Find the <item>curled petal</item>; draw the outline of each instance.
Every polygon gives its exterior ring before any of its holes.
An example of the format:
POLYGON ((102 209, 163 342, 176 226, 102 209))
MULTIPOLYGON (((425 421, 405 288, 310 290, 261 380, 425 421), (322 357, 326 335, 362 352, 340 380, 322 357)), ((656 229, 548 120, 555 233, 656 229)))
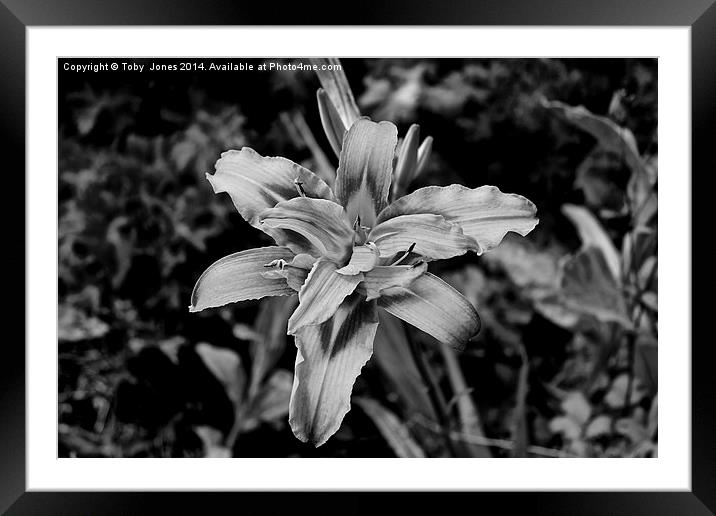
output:
POLYGON ((338 200, 346 209, 349 221, 353 221, 359 216, 363 224, 372 227, 375 222, 376 216, 387 204, 394 155, 397 142, 397 127, 389 122, 376 123, 366 119, 359 119, 349 129, 343 142, 335 186, 335 193, 338 200))
POLYGON ((265 271, 264 265, 274 260, 288 260, 293 258, 293 253, 288 249, 280 247, 267 247, 247 250, 224 257, 212 264, 199 278, 192 293, 190 311, 197 312, 207 308, 222 306, 229 303, 252 299, 257 299, 267 296, 289 295, 295 292, 289 285, 284 278, 266 278, 262 275, 265 271))
POLYGON ((459 224, 447 222, 443 216, 430 214, 398 215, 381 223, 372 230, 368 238, 376 243, 379 249, 381 257, 389 257, 405 250, 415 243, 413 252, 430 259, 445 259, 464 254, 469 250, 481 254, 481 249, 478 243, 472 238, 464 234, 459 224))
POLYGON ((398 266, 377 266, 369 272, 364 275, 364 279, 359 286, 365 290, 367 299, 369 301, 380 297, 381 292, 392 287, 407 287, 418 277, 427 271, 427 264, 424 262, 416 265, 398 266))
POLYGON ((372 354, 373 343, 378 325, 378 320, 375 302, 365 302, 361 295, 354 293, 343 302, 333 317, 321 324, 302 328, 296 334, 297 355, 293 388, 289 408, 289 421, 296 438, 319 447, 338 430, 345 415, 350 409, 350 398, 353 385, 362 368, 372 354))
POLYGON ((207 174, 207 178, 211 184, 215 193, 225 192, 229 194, 235 206, 244 219, 252 225, 261 229, 258 218, 261 213, 279 203, 299 196, 295 181, 301 183, 307 197, 332 200, 333 194, 329 186, 312 172, 289 160, 281 157, 263 157, 250 148, 244 147, 241 151, 231 150, 223 153, 215 165, 216 171, 213 175, 207 174))
POLYGON ((487 186, 471 189, 458 184, 446 187, 431 186, 419 189, 395 201, 378 215, 378 223, 403 215, 429 213, 443 216, 447 221, 459 224, 465 235, 474 239, 484 252, 498 245, 507 232, 513 231, 525 237, 538 223, 535 205, 527 199, 519 195, 502 193, 497 187, 487 186))
POLYGON ((287 284, 297 292, 301 289, 316 259, 311 256, 306 254, 301 254, 294 257, 292 261, 282 265, 278 264, 273 268, 266 271, 261 275, 266 278, 273 279, 284 278, 287 284))
POLYGON ((288 322, 288 334, 294 334, 302 327, 309 325, 316 325, 322 323, 331 317, 336 311, 345 298, 353 292, 358 284, 363 278, 362 274, 351 276, 341 275, 336 272, 337 265, 330 261, 323 259, 317 261, 299 292, 299 304, 288 322))
POLYGON ((480 328, 480 319, 474 307, 459 293, 445 282, 430 273, 426 273, 421 275, 406 287, 395 287, 383 290, 378 302, 380 306, 393 315, 409 323, 440 341, 462 350, 467 341, 478 333, 480 328))
POLYGON ((369 271, 377 265, 379 257, 378 247, 373 242, 368 242, 367 244, 359 246, 355 246, 349 262, 347 265, 337 270, 337 274, 354 275, 363 272, 369 271))
POLYGON ((305 197, 298 197, 293 199, 279 203, 275 207, 263 212, 260 217, 262 225, 274 231, 273 237, 279 243, 288 247, 298 254, 307 254, 317 257, 323 256, 341 262, 347 259, 353 244, 353 231, 348 223, 345 213, 342 207, 331 201, 320 199, 312 199, 305 197))

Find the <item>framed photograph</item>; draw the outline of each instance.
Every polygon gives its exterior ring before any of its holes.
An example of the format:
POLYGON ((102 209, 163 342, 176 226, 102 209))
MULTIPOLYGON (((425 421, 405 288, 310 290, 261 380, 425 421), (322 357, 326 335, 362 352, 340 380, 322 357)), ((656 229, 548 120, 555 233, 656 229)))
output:
POLYGON ((390 492, 410 492, 406 510, 445 506, 447 495, 494 510, 551 514, 712 514, 716 510, 714 424, 711 346, 692 336, 692 225, 711 219, 692 215, 692 168, 713 169, 715 62, 716 9, 709 2, 601 4, 552 2, 539 11, 517 0, 498 12, 492 3, 453 9, 420 3, 363 10, 350 22, 299 5, 284 9, 219 1, 202 9, 187 2, 107 3, 3 0, 3 124, 10 206, 7 210, 11 278, 23 278, 23 303, 12 298, 7 319, 22 327, 22 338, 8 339, 2 365, 0 508, 10 514, 195 513, 220 500, 216 511, 236 511, 250 502, 269 513, 298 505, 373 508, 390 492), (286 499, 256 492, 294 492, 286 499))

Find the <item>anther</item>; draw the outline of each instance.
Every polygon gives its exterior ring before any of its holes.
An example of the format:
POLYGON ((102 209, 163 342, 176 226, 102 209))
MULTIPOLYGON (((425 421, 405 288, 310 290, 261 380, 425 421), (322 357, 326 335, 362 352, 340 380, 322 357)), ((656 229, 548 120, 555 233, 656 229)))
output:
POLYGON ((399 264, 406 260, 411 252, 413 251, 416 245, 415 241, 409 247, 407 251, 392 264, 390 264, 394 266, 399 264))
POLYGON ((294 180, 294 184, 296 187, 298 192, 302 197, 306 197, 306 193, 303 187, 303 184, 298 178, 294 180))

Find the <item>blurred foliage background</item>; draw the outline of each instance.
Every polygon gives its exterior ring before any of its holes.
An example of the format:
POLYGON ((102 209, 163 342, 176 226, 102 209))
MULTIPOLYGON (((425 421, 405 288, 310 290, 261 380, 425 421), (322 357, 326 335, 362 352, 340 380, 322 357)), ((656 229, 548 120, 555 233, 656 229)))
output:
POLYGON ((341 61, 362 112, 375 120, 393 120, 402 135, 413 122, 435 140, 428 168, 410 188, 458 183, 473 187, 489 184, 525 196, 538 205, 540 224, 526 239, 508 237, 498 248, 480 257, 469 254, 430 267, 474 302, 483 321, 482 333, 459 355, 416 330, 381 332, 373 356, 354 387, 353 406, 338 433, 318 450, 297 441, 288 427, 287 414, 296 348, 284 329, 296 297, 242 303, 195 314, 187 312, 192 285, 208 265, 227 254, 269 244, 268 237, 243 221, 226 195, 214 195, 204 176, 224 150, 250 146, 263 155, 282 155, 315 171, 334 168, 337 162, 322 132, 315 96, 319 81, 312 72, 73 72, 59 71, 59 455, 82 457, 321 456, 549 456, 655 456, 657 448, 657 272, 656 249, 657 63, 646 59, 351 59, 341 61), (418 347, 421 360, 406 351, 418 347))

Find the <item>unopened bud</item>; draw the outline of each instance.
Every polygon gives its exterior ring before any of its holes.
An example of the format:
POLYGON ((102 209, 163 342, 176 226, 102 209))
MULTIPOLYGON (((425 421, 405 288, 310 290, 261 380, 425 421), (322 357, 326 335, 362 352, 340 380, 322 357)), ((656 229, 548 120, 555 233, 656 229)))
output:
POLYGON ((420 130, 419 125, 413 123, 407 132, 402 144, 398 158, 396 163, 394 188, 393 193, 395 199, 402 196, 413 179, 415 174, 418 157, 418 146, 420 135, 420 130))
POLYGON ((318 105, 320 117, 323 129, 332 148, 336 155, 339 156, 342 148, 342 144, 346 129, 336 108, 324 90, 321 87, 317 92, 318 105))
POLYGON ((432 151, 433 138, 431 136, 427 136, 420 146, 417 152, 417 160, 416 169, 415 173, 414 178, 419 176, 425 169, 432 151))

